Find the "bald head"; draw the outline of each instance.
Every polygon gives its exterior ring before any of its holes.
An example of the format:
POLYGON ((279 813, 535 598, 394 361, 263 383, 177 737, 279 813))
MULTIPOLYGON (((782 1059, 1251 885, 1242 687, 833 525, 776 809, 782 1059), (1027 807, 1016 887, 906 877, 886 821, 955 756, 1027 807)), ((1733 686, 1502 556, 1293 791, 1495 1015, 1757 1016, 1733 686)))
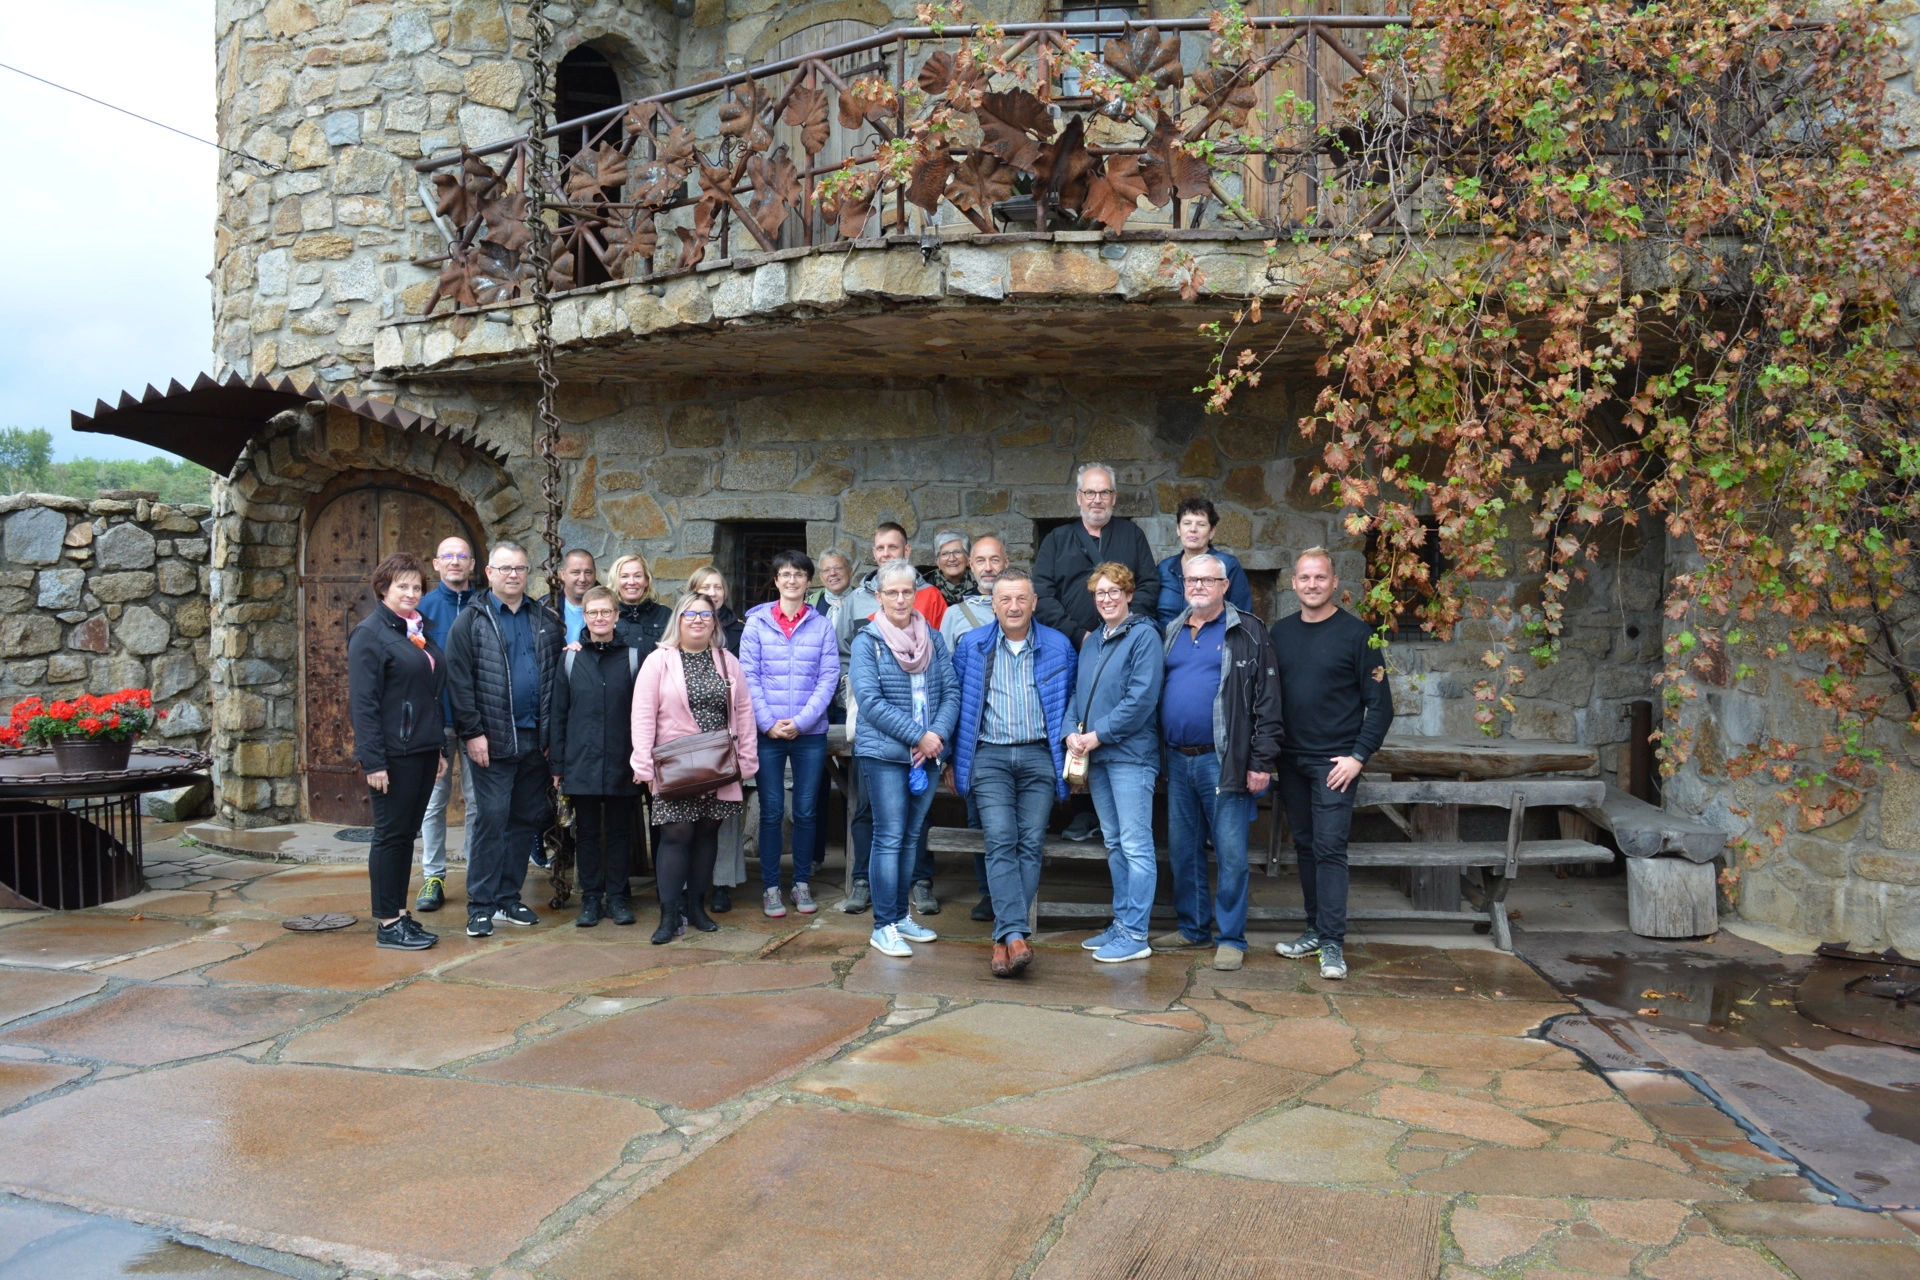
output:
POLYGON ((992 595, 996 581, 1009 565, 1004 543, 995 536, 988 535, 975 540, 972 546, 969 559, 969 566, 982 593, 992 595))

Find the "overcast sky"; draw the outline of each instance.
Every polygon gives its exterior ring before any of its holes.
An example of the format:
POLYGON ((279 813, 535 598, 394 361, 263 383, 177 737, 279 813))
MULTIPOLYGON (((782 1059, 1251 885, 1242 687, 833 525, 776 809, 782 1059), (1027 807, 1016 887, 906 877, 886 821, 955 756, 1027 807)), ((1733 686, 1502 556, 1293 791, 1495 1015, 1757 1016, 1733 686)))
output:
MULTIPOLYGON (((43 427, 53 433, 56 457, 149 457, 156 451, 115 437, 71 432, 68 413, 174 377, 187 384, 211 363, 210 285, 217 151, 0 69, 0 155, 6 191, 0 198, 0 373, 0 426, 43 427)), ((59 4, 8 4, 0 60, 210 140, 214 135, 213 0, 65 0, 59 4)))

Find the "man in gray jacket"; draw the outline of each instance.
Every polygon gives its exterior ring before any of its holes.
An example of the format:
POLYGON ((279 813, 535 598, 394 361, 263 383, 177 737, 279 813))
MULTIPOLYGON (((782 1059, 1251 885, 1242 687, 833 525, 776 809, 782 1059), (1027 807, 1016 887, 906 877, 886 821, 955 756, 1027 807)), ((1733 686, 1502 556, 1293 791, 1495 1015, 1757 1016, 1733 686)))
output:
POLYGON ((500 542, 491 547, 487 569, 489 589, 477 593, 455 621, 445 649, 455 730, 472 765, 478 813, 469 817, 467 856, 468 937, 488 937, 495 921, 521 925, 538 924, 538 916, 520 900, 531 846, 550 821, 547 760, 541 745, 553 674, 562 645, 561 623, 525 596, 529 565, 525 549, 515 542, 500 542))

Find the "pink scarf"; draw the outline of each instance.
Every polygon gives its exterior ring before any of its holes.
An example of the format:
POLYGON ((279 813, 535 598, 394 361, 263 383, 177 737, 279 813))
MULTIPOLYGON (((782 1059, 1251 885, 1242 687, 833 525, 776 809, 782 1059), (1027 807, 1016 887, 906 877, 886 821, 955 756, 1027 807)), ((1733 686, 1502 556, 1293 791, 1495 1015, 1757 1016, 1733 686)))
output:
POLYGON ((919 674, 927 670, 933 654, 932 635, 923 617, 916 611, 910 615, 910 625, 904 629, 893 625, 882 612, 874 614, 872 623, 903 671, 909 674, 919 674))

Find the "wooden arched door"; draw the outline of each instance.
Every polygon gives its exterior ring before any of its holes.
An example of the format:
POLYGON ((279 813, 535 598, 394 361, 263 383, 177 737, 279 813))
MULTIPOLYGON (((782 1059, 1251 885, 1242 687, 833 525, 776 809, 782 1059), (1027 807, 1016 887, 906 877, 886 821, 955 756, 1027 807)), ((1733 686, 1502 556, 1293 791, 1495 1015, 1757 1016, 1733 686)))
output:
POLYGON ((303 750, 307 812, 311 821, 370 826, 372 818, 364 777, 354 761, 348 690, 347 645, 351 631, 375 604, 369 582, 373 570, 384 557, 402 550, 413 553, 427 566, 427 589, 437 584, 430 562, 440 541, 451 536, 464 537, 480 555, 479 522, 456 493, 396 473, 362 472, 342 475, 315 497, 309 508, 301 577, 304 657, 303 750))

